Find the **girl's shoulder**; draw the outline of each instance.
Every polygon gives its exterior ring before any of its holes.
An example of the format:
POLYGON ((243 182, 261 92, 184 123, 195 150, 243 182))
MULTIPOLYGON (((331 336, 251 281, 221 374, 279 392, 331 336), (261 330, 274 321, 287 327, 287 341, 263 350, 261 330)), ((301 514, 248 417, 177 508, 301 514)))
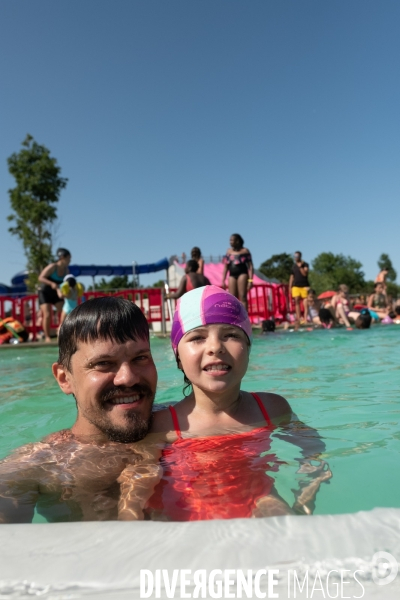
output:
POLYGON ((168 407, 157 411, 153 413, 151 428, 149 434, 150 436, 159 438, 169 442, 174 441, 178 437, 176 433, 172 416, 171 411, 168 407))
POLYGON ((257 392, 257 396, 259 397, 271 420, 276 424, 282 424, 290 422, 292 415, 292 409, 290 405, 286 399, 281 395, 269 392, 257 392))

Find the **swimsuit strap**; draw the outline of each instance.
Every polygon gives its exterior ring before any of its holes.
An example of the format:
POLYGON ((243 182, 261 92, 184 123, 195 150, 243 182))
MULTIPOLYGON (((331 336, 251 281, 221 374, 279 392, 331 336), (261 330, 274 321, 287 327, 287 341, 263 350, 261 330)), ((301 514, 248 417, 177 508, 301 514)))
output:
MULTIPOLYGON (((257 402, 259 407, 266 422, 268 426, 272 426, 272 423, 267 411, 258 395, 255 393, 251 393, 251 394, 257 402)), ((174 407, 170 405, 169 408, 174 426, 175 432, 178 438, 182 438, 178 419, 176 411, 174 407)))
POLYGON ((175 408, 172 406, 167 407, 169 408, 171 415, 175 431, 175 432, 179 439, 180 437, 181 439, 181 432, 177 415, 175 408))
POLYGON ((268 425, 268 426, 272 426, 272 423, 267 411, 262 402, 259 396, 255 393, 251 393, 251 394, 257 402, 260 409, 268 425))

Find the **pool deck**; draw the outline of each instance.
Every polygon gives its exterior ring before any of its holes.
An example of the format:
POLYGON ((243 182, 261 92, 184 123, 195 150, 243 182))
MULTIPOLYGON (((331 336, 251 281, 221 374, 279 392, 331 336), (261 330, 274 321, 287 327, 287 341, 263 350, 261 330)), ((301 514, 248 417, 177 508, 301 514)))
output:
POLYGON ((342 515, 287 516, 258 519, 238 519, 180 523, 166 522, 103 522, 1 525, 0 554, 0 597, 20 600, 39 596, 44 599, 135 600, 141 597, 176 598, 200 597, 193 594, 193 573, 204 569, 207 579, 215 568, 219 571, 219 578, 227 569, 231 595, 207 593, 201 598, 249 597, 233 595, 237 571, 260 573, 259 581, 262 594, 250 597, 284 598, 363 598, 367 600, 397 600, 400 596, 400 577, 396 575, 400 553, 400 509, 387 508, 342 515), (175 569, 186 570, 184 577, 188 582, 185 595, 180 593, 182 578, 177 578, 175 594, 168 593, 161 579, 160 594, 140 594, 140 570, 148 570, 153 576, 158 569, 166 569, 170 582, 175 569), (378 568, 382 551, 395 577, 390 581, 378 568), (308 573, 307 589, 294 591, 294 570, 301 585, 308 573), (273 570, 274 587, 268 589, 266 570, 273 570), (342 576, 343 593, 339 594, 342 576))

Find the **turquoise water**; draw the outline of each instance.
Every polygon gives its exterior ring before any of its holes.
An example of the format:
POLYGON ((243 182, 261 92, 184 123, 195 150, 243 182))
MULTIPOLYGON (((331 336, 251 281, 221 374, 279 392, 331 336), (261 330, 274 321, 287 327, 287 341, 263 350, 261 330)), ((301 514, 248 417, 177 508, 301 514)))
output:
MULTIPOLYGON (((371 509, 375 507, 400 507, 400 477, 398 468, 400 455, 400 402, 398 388, 400 373, 400 326, 377 326, 368 331, 343 331, 283 332, 255 337, 249 369, 242 387, 249 391, 273 391, 286 397, 301 420, 318 430, 323 437, 327 447, 324 457, 331 467, 333 477, 329 484, 323 484, 317 498, 315 514, 332 514, 371 509)), ((0 392, 0 420, 1 424, 0 457, 7 455, 13 448, 39 439, 48 433, 72 425, 75 417, 75 404, 72 398, 62 394, 51 375, 50 366, 57 356, 57 348, 18 348, 0 350, 1 387, 0 392)), ((182 376, 177 368, 168 340, 153 338, 152 347, 159 374, 157 402, 166 404, 182 398, 182 376)), ((276 476, 276 487, 290 505, 294 499, 291 489, 296 487, 297 448, 276 438, 273 433, 272 451, 287 464, 282 466, 276 476)))

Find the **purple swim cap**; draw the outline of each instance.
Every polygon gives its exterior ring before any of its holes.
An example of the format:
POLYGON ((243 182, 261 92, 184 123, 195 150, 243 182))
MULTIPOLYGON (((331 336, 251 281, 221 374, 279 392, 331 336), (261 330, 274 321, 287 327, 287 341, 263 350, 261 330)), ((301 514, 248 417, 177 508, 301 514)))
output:
POLYGON ((240 328, 245 332, 251 344, 252 336, 251 324, 247 312, 241 302, 235 297, 221 288, 213 285, 208 285, 190 291, 183 295, 178 301, 173 321, 171 335, 171 341, 173 349, 176 355, 178 345, 183 336, 188 332, 198 327, 210 324, 229 324, 240 328))

